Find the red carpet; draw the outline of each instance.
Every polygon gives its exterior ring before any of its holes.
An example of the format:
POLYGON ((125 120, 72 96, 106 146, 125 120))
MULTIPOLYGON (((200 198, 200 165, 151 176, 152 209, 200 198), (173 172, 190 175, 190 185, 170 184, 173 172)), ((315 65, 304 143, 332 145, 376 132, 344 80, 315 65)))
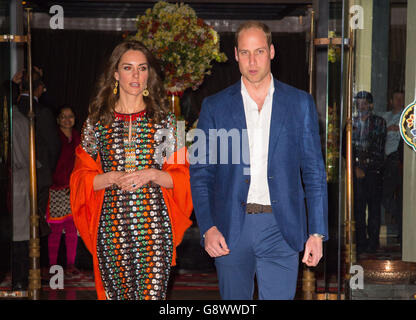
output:
POLYGON ((218 290, 218 283, 216 273, 187 273, 183 274, 178 274, 174 276, 173 285, 173 290, 218 290))
MULTIPOLYGON (((177 274, 173 276, 173 281, 172 290, 218 290, 216 273, 186 273, 184 274, 177 274)), ((64 276, 64 289, 90 290, 95 290, 94 280, 92 271, 82 270, 79 275, 64 276)), ((0 284, 0 291, 4 291, 11 290, 11 276, 9 273, 0 284)), ((51 290, 49 283, 49 278, 47 278, 47 281, 43 281, 42 290, 46 291, 51 290)), ((53 278, 53 273, 49 276, 53 278)))

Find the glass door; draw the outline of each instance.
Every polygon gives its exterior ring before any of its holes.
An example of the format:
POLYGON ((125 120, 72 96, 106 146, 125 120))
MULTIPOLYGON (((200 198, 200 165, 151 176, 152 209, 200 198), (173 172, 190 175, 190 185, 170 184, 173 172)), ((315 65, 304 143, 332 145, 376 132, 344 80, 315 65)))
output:
POLYGON ((344 110, 344 96, 345 88, 346 66, 348 49, 345 45, 345 39, 349 37, 345 30, 345 10, 347 1, 336 1, 330 2, 329 7, 328 35, 329 43, 328 48, 327 71, 327 91, 325 151, 326 168, 328 187, 328 206, 329 212, 328 216, 329 232, 330 239, 326 245, 326 270, 327 291, 339 300, 344 298, 344 289, 345 275, 347 271, 345 260, 345 251, 344 222, 345 218, 343 212, 343 184, 345 176, 343 169, 343 161, 341 149, 342 142, 342 117, 344 110))
MULTIPOLYGON (((398 124, 404 105, 406 58, 407 1, 393 2, 386 0, 340 0, 330 2, 328 30, 328 38, 333 40, 328 45, 326 126, 325 139, 325 153, 329 198, 329 225, 330 239, 326 244, 325 276, 328 288, 337 280, 338 293, 346 293, 346 299, 361 299, 364 291, 366 296, 371 296, 371 276, 382 269, 387 260, 391 266, 402 259, 403 154, 398 124)), ((379 282, 386 279, 372 279, 379 282)))
POLYGON ((4 35, 10 34, 10 2, 6 0, 0 0, 0 95, 0 256, 3 257, 0 261, 0 284, 4 281, 10 270, 11 242, 12 236, 11 193, 11 186, 10 182, 11 174, 11 152, 12 148, 11 143, 11 107, 12 103, 11 84, 11 43, 4 39, 4 35))

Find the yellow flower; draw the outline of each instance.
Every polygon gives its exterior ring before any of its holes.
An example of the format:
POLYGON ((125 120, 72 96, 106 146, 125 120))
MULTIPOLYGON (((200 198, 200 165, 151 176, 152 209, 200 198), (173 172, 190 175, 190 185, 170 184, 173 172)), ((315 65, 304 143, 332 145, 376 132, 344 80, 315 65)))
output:
POLYGON ((212 36, 213 36, 213 40, 214 44, 218 43, 219 38, 217 33, 214 29, 210 29, 209 31, 212 36))

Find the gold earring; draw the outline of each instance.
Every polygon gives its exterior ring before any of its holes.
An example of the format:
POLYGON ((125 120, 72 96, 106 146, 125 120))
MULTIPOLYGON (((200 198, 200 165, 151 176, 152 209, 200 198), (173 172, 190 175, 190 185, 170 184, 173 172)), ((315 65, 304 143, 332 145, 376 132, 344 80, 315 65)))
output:
POLYGON ((117 91, 118 84, 118 80, 116 80, 114 89, 113 90, 113 94, 116 95, 118 90, 117 91))
POLYGON ((144 97, 145 95, 146 97, 149 95, 149 91, 146 89, 144 89, 142 93, 144 97))

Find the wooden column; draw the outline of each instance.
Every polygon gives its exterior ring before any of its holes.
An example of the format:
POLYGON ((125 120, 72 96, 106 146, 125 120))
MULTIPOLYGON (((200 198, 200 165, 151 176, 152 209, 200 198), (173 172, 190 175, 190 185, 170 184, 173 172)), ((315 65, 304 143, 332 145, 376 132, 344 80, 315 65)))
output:
POLYGON ((356 262, 355 237, 355 225, 353 209, 354 208, 353 195, 353 176, 352 141, 352 112, 353 90, 353 74, 355 57, 354 56, 354 40, 355 31, 350 28, 350 41, 348 59, 347 83, 346 106, 346 183, 346 197, 345 220, 345 264, 346 268, 345 273, 345 288, 346 292, 344 296, 349 297, 349 286, 350 272, 351 266, 356 262))
POLYGON ((29 120, 29 160, 30 182, 29 198, 30 198, 30 218, 29 252, 29 286, 28 295, 30 299, 37 300, 40 298, 41 280, 39 259, 40 257, 40 242, 38 230, 39 230, 39 218, 37 210, 37 192, 35 138, 35 114, 33 108, 32 68, 31 51, 31 29, 30 27, 31 9, 27 7, 27 23, 28 31, 26 36, 9 34, 4 35, 0 35, 0 42, 21 43, 27 43, 29 79, 29 90, 30 104, 28 116, 29 120))
POLYGON ((27 7, 27 29, 28 27, 27 38, 28 66, 29 76, 29 94, 30 98, 29 119, 29 146, 30 152, 29 156, 30 166, 30 226, 29 249, 29 282, 28 295, 30 300, 40 300, 41 279, 40 266, 39 262, 40 258, 39 220, 37 201, 37 187, 36 164, 35 126, 35 115, 33 107, 32 69, 31 42, 31 29, 30 25, 31 9, 27 7))

